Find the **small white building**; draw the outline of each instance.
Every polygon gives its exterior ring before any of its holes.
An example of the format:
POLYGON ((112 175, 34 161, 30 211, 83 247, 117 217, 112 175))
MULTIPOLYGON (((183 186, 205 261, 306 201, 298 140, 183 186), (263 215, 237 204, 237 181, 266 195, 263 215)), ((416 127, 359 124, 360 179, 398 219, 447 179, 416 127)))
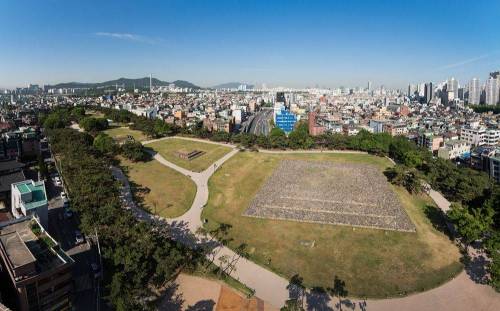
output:
POLYGON ((48 228, 48 203, 44 181, 35 182, 32 180, 27 180, 11 184, 11 210, 14 217, 19 218, 26 216, 33 215, 37 217, 44 228, 48 228))

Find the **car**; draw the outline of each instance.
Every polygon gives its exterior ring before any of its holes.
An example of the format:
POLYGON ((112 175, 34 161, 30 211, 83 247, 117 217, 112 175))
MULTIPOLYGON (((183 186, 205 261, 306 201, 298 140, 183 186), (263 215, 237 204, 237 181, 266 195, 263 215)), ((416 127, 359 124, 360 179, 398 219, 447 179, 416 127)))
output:
POLYGON ((64 209, 68 209, 70 206, 69 200, 65 200, 63 203, 63 207, 64 209))
POLYGON ((91 263, 91 265, 92 273, 95 279, 99 278, 101 275, 101 273, 99 265, 96 263, 91 263))
POLYGON ((60 193, 60 195, 61 199, 66 200, 67 198, 67 196, 65 192, 64 191, 60 193))
POLYGON ((84 238, 82 234, 79 230, 76 230, 75 233, 75 244, 79 244, 84 243, 84 238))
POLYGON ((69 209, 66 209, 64 212, 64 218, 68 219, 72 217, 73 216, 73 212, 69 209))
POLYGON ((61 180, 59 176, 55 176, 53 180, 55 185, 58 186, 62 186, 62 184, 61 180))

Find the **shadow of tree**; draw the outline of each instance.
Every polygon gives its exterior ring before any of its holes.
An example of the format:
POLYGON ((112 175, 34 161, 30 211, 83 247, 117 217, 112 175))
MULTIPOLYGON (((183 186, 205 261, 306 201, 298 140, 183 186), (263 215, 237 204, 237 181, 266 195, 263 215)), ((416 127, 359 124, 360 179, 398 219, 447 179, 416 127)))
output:
POLYGON ((438 208, 435 206, 427 204, 424 208, 424 213, 431 223, 435 229, 447 235, 450 240, 454 240, 453 236, 449 229, 448 228, 446 221, 446 217, 442 211, 438 208))
POLYGON ((197 302, 195 305, 187 307, 186 311, 212 311, 214 310, 215 302, 212 300, 204 300, 197 302))
POLYGON ((182 306, 184 302, 184 300, 182 296, 182 294, 177 293, 178 288, 178 284, 171 282, 166 288, 163 293, 162 297, 159 304, 159 309, 163 310, 167 310, 178 311, 182 310, 182 306))
POLYGON ((464 255, 461 260, 464 265, 467 274, 475 283, 482 284, 487 284, 489 281, 489 277, 487 269, 489 262, 484 255, 479 255, 472 257, 464 255))
POLYGON ((328 305, 331 300, 331 299, 325 289, 321 287, 314 287, 306 294, 307 310, 310 311, 330 311, 334 310, 330 307, 328 305))

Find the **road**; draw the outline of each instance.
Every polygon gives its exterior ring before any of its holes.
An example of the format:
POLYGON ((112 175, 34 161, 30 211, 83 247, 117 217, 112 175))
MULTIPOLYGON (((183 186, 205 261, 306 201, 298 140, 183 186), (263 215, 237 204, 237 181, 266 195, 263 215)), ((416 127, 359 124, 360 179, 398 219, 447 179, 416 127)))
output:
POLYGON ((244 129, 244 131, 248 133, 252 133, 256 135, 268 135, 270 131, 270 126, 269 122, 273 115, 273 109, 263 109, 255 114, 252 119, 249 120, 244 129))
MULTIPOLYGON (((500 295, 494 291, 491 287, 474 282, 469 275, 470 271, 463 271, 457 277, 437 288, 421 293, 401 298, 375 300, 343 299, 344 308, 349 307, 357 309, 374 311, 401 310, 417 311, 426 310, 468 310, 491 311, 496 310, 500 304, 500 295)), ((180 167, 166 160, 158 154, 153 154, 154 158, 162 164, 179 172, 191 178, 197 186, 197 191, 195 199, 190 209, 183 215, 174 219, 167 219, 152 215, 132 204, 134 212, 138 218, 166 227, 173 232, 173 237, 184 243, 203 243, 203 236, 197 234, 198 229, 202 227, 201 212, 208 200, 208 181, 211 176, 222 164, 238 152, 233 145, 203 141, 204 142, 233 147, 233 150, 203 172, 195 173, 180 167)), ((288 297, 288 292, 286 288, 288 280, 244 258, 239 258, 231 275, 254 290, 256 296, 278 308, 282 306, 288 297)), ((316 310, 333 310, 338 308, 337 301, 327 296, 308 293, 306 298, 308 306, 316 306, 316 310)), ((219 258, 223 255, 232 258, 238 258, 238 255, 226 247, 219 245, 215 249, 216 254, 214 263, 219 266, 224 265, 219 258)), ((124 185, 128 185, 126 177, 118 172, 117 175, 124 185)), ((305 153, 302 151, 283 151, 283 153, 305 153)), ((200 140, 191 138, 176 137, 181 139, 200 140)), ((280 153, 280 151, 264 151, 274 153, 280 153)), ((317 154, 322 151, 313 151, 317 154)), ((127 197, 132 198, 131 193, 127 197)), ((350 151, 341 151, 345 153, 350 151)))
POLYGON ((46 187, 49 204, 48 214, 49 218, 49 225, 48 230, 51 236, 57 240, 61 247, 75 262, 73 267, 74 295, 73 303, 76 310, 98 310, 98 280, 94 279, 91 269, 91 263, 99 263, 99 258, 96 250, 94 241, 92 237, 86 237, 85 243, 80 244, 76 244, 75 237, 75 230, 78 230, 78 221, 75 215, 67 220, 64 216, 63 202, 60 196, 63 187, 55 185, 51 179, 46 181, 46 187))

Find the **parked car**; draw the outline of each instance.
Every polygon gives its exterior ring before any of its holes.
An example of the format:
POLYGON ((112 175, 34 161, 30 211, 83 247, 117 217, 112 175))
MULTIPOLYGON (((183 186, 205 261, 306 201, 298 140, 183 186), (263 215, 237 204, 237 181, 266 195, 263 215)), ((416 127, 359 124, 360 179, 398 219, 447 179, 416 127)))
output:
POLYGON ((64 199, 63 206, 64 209, 68 209, 70 207, 70 203, 69 200, 66 199, 65 201, 64 199))
POLYGON ((55 185, 58 186, 62 186, 62 184, 61 180, 59 176, 55 176, 53 180, 55 185))
POLYGON ((67 196, 65 192, 64 191, 60 193, 60 195, 61 199, 66 200, 67 200, 67 196))
POLYGON ((75 233, 75 243, 78 244, 84 243, 84 238, 82 234, 79 230, 76 230, 75 233))
POLYGON ((69 209, 66 209, 64 212, 64 218, 68 219, 72 217, 73 216, 73 212, 69 209))

